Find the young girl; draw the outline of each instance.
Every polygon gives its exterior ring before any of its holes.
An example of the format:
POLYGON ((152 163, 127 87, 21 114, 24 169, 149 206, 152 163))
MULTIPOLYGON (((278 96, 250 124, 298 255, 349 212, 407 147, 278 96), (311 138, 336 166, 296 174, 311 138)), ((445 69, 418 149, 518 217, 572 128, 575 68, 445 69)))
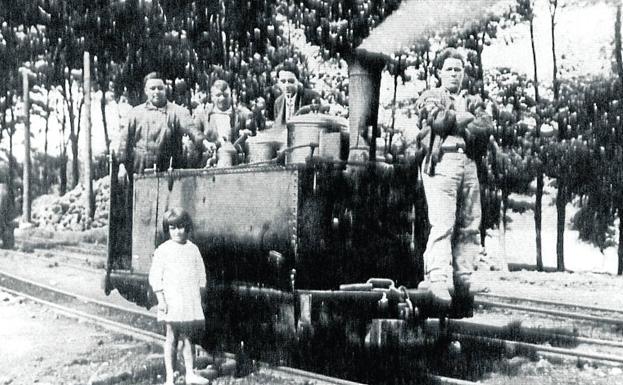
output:
POLYGON ((205 320, 201 303, 200 288, 205 286, 207 281, 204 264, 200 252, 196 245, 189 240, 189 236, 192 230, 192 222, 189 214, 181 208, 173 208, 165 212, 163 220, 163 231, 170 239, 163 243, 155 250, 149 276, 149 282, 158 300, 158 321, 165 322, 166 328, 166 339, 164 345, 164 357, 166 373, 166 385, 174 385, 174 364, 177 353, 177 340, 182 339, 182 352, 184 357, 186 372, 185 380, 187 384, 209 384, 208 380, 194 373, 193 368, 194 364, 193 347, 190 341, 190 336, 203 332, 205 320))

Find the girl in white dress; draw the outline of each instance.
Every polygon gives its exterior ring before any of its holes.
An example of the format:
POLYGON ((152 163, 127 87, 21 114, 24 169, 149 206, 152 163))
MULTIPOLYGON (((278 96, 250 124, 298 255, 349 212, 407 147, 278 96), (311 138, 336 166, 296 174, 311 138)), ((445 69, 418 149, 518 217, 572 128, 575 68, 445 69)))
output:
POLYGON ((208 380, 196 374, 193 369, 194 365, 193 347, 190 341, 190 337, 204 332, 205 320, 201 302, 200 288, 205 286, 207 282, 205 268, 202 257, 196 245, 189 240, 189 236, 192 230, 192 222, 190 216, 183 208, 172 208, 165 212, 163 220, 163 230, 170 238, 155 250, 149 275, 149 282, 158 300, 158 321, 166 323, 166 339, 164 343, 164 356, 166 375, 166 385, 174 385, 174 369, 178 340, 182 340, 182 349, 186 371, 185 380, 187 384, 209 384, 208 380))

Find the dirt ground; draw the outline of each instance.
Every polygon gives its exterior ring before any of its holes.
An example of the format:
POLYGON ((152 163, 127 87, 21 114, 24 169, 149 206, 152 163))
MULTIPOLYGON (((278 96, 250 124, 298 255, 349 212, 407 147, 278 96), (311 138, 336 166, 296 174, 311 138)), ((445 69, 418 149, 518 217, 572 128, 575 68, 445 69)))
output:
POLYGON ((103 329, 61 316, 43 306, 19 298, 0 291, 0 339, 2 343, 0 347, 0 384, 5 385, 38 384, 42 385, 87 384, 91 378, 97 377, 97 373, 106 371, 112 367, 120 367, 134 355, 149 356, 155 349, 150 345, 131 340, 103 329))
MULTIPOLYGON (((116 381, 121 384, 145 385, 164 382, 152 372, 151 378, 131 379, 131 371, 149 363, 160 362, 159 348, 123 337, 84 323, 69 319, 43 307, 0 292, 0 381, 0 385, 19 384, 87 384, 113 374, 129 377, 124 381, 116 381)), ((623 278, 608 274, 587 272, 565 273, 542 273, 530 271, 506 272, 477 271, 475 277, 489 286, 492 293, 515 295, 623 309, 623 278)), ((45 254, 36 251, 27 257, 9 252, 0 252, 0 270, 52 286, 129 307, 134 307, 114 292, 108 298, 102 293, 100 275, 52 264, 45 254)), ((623 372, 620 368, 560 367, 545 360, 530 362, 514 359, 501 373, 482 379, 485 383, 498 384, 544 383, 539 378, 559 377, 559 381, 548 382, 554 384, 614 384, 623 372)), ((217 379, 213 384, 295 383, 292 379, 282 381, 260 371, 260 374, 240 379, 225 377, 217 379)))

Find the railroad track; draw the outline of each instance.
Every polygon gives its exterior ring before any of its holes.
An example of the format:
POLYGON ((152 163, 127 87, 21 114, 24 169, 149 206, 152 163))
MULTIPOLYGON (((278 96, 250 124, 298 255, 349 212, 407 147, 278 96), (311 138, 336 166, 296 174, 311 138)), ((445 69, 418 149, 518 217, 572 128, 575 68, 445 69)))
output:
POLYGON ((534 313, 574 320, 593 322, 598 323, 602 325, 606 324, 615 326, 619 328, 623 328, 623 310, 610 308, 584 305, 566 302, 559 302, 528 298, 491 294, 479 294, 474 302, 475 306, 481 306, 487 308, 500 308, 513 310, 530 313, 534 313))
POLYGON ((47 258, 58 265, 72 268, 89 272, 96 272, 101 273, 106 266, 107 258, 105 247, 97 245, 84 244, 79 246, 77 245, 68 245, 47 239, 35 237, 30 237, 27 239, 16 239, 17 249, 9 251, 25 257, 42 256, 47 258))
MULTIPOLYGON (((165 338, 161 333, 162 328, 157 326, 155 316, 147 311, 128 308, 100 301, 47 286, 0 271, 0 290, 19 296, 48 307, 65 316, 94 324, 117 333, 127 335, 142 341, 161 344, 165 338), (139 327, 130 325, 128 320, 140 325, 139 327), (76 309, 82 307, 87 309, 76 309)), ((262 371, 270 375, 287 376, 292 376, 315 383, 320 383, 340 385, 363 385, 359 383, 289 367, 261 364, 262 371)), ((431 384, 444 385, 475 385, 475 382, 435 375, 428 375, 431 384)), ((233 360, 236 356, 226 352, 225 358, 233 360)), ((211 372, 224 374, 222 371, 216 372, 211 372)))
POLYGON ((88 243, 68 244, 61 241, 39 237, 28 236, 28 238, 20 238, 16 239, 16 245, 29 248, 48 250, 60 250, 69 253, 105 258, 107 257, 107 251, 105 245, 92 244, 88 243))
MULTIPOLYGON (((619 366, 623 365, 623 342, 579 337, 561 334, 536 328, 530 328, 515 324, 501 326, 466 320, 448 320, 445 326, 444 333, 456 340, 474 342, 496 347, 508 354, 514 355, 521 354, 529 356, 542 355, 559 361, 580 360, 593 363, 619 366)), ((435 332, 440 332, 439 321, 433 320, 428 322, 435 332)))
POLYGON ((69 258, 56 250, 44 249, 37 253, 17 250, 4 251, 7 253, 11 253, 21 258, 34 259, 40 259, 48 262, 49 267, 61 266, 96 274, 103 274, 105 267, 105 261, 93 261, 83 257, 71 257, 69 258))
MULTIPOLYGON (((571 359, 618 365, 623 364, 623 342, 582 337, 523 327, 518 325, 507 327, 450 321, 448 330, 456 340, 493 346, 503 351, 526 355, 537 354, 561 361, 571 359), (599 347, 589 352, 576 348, 571 349, 563 347, 574 345, 599 347), (604 349, 619 350, 621 355, 599 352, 604 349)), ((623 311, 609 308, 568 303, 562 303, 537 299, 490 294, 477 295, 474 305, 486 308, 510 309, 514 311, 540 314, 551 317, 613 325, 618 328, 623 327, 623 311)), ((144 322, 153 334, 156 329, 154 316, 147 312, 139 313, 137 317, 145 317, 144 322)), ((67 253, 75 253, 76 249, 66 250, 64 245, 48 250, 51 255, 65 257, 67 253)), ((66 265, 101 274, 101 270, 88 267, 78 267, 74 263, 80 262, 80 258, 74 258, 66 265)), ((442 377, 433 377, 437 384, 467 384, 470 382, 458 382, 442 377)), ((85 297, 79 299, 83 304, 95 302, 85 297)), ((118 309, 119 312, 132 313, 137 310, 118 309)), ((49 292, 59 292, 56 288, 43 288, 49 292)), ((0 286, 4 286, 2 278, 7 276, 0 273, 0 286)), ((99 307, 108 307, 106 303, 98 303, 99 307)), ((70 293, 62 293, 66 298, 73 295, 70 293)), ((28 282, 31 287, 38 283, 28 282)), ((29 256, 29 253, 16 252, 29 256)))

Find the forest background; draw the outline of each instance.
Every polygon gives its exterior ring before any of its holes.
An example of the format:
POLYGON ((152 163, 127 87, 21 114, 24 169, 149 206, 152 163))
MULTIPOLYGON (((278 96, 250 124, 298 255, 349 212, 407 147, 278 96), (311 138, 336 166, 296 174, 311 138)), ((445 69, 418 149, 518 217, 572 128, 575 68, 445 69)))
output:
MULTIPOLYGON (((201 101, 201 93, 218 77, 231 82, 236 101, 262 113, 257 97, 272 98, 275 79, 274 67, 287 59, 300 66, 303 82, 319 91, 334 114, 348 114, 349 69, 363 60, 361 45, 391 17, 416 1, 370 0, 333 1, 329 0, 285 1, 60 0, 4 1, 0 14, 0 145, 5 151, 3 177, 13 187, 18 212, 30 211, 30 199, 52 192, 58 196, 82 188, 107 174, 107 156, 114 147, 120 123, 130 106, 141 102, 141 78, 149 69, 160 69, 170 81, 171 100, 190 109, 201 101), (31 162, 29 198, 24 200, 23 165, 31 162), (22 145, 26 126, 34 148, 28 157, 22 145), (90 127, 93 156, 87 156, 85 128, 90 127), (90 76, 84 76, 85 52, 89 53, 90 76)), ((607 271, 623 274, 622 220, 623 210, 623 129, 621 125, 623 65, 621 43, 621 3, 617 1, 532 0, 500 1, 475 1, 419 2, 423 10, 434 10, 435 18, 418 17, 422 32, 416 36, 390 39, 406 43, 392 48, 369 46, 365 55, 378 51, 383 65, 379 101, 379 155, 398 161, 403 150, 402 133, 414 124, 414 102, 421 89, 437 84, 433 68, 437 51, 446 46, 458 47, 467 55, 467 89, 495 102, 496 133, 481 165, 485 226, 496 230, 487 234, 505 238, 505 228, 522 230, 508 233, 506 251, 488 241, 489 253, 521 252, 539 271, 552 264, 559 270, 566 270, 565 253, 577 253, 581 245, 564 234, 569 225, 581 241, 594 246, 582 250, 580 258, 607 271), (555 235, 545 230, 555 225, 555 235)), ((84 210, 70 221, 74 230, 107 225, 84 210)), ((61 213, 42 213, 26 220, 48 225, 43 215, 53 216, 59 224, 71 204, 59 204, 61 213)))

